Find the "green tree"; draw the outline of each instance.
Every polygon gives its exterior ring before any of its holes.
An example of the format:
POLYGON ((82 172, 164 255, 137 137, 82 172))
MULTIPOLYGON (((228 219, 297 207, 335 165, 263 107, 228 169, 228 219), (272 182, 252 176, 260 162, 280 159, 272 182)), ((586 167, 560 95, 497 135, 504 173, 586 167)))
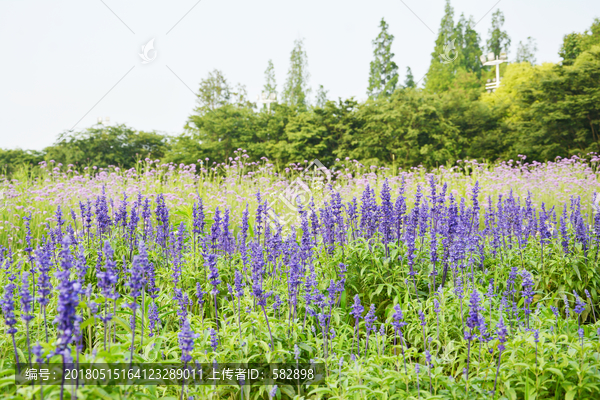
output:
POLYGON ((286 82, 283 91, 283 101, 288 104, 299 108, 305 110, 309 103, 308 98, 310 91, 308 84, 310 76, 308 70, 308 65, 307 56, 303 46, 303 39, 296 39, 290 58, 290 65, 286 82))
POLYGON ((316 107, 323 108, 325 105, 327 101, 327 97, 328 91, 324 89, 323 85, 319 85, 319 89, 317 90, 316 99, 316 107))
POLYGON ((574 154, 582 156, 590 152, 600 152, 600 105, 600 44, 581 53, 571 65, 554 67, 548 70, 539 70, 524 84, 518 87, 516 99, 518 103, 518 118, 514 118, 514 143, 508 157, 518 152, 540 161, 551 160, 558 156, 568 156, 574 154))
POLYGON ((84 166, 105 166, 112 165, 127 169, 134 167, 137 160, 147 157, 154 159, 163 157, 169 148, 168 137, 155 132, 137 131, 123 124, 112 126, 96 125, 80 132, 67 131, 60 134, 54 145, 44 149, 46 161, 54 160, 63 164, 72 164, 79 167, 84 166))
POLYGON ((382 19, 379 26, 381 30, 376 39, 372 42, 374 49, 374 59, 370 64, 370 68, 369 83, 367 91, 369 98, 375 98, 388 97, 394 92, 398 82, 398 68, 395 62, 393 61, 394 53, 392 53, 391 48, 394 38, 388 31, 389 26, 382 17, 382 19))
POLYGON ((467 21, 462 14, 458 24, 461 30, 460 34, 462 39, 459 47, 460 49, 460 67, 466 71, 474 73, 477 77, 481 76, 482 65, 480 59, 482 52, 480 45, 480 37, 474 28, 475 24, 472 15, 467 21))
POLYGON ((0 175, 10 176, 22 166, 37 166, 39 162, 44 161, 44 152, 42 151, 15 149, 0 149, 0 175))
POLYGON ((492 21, 491 26, 488 33, 490 37, 487 39, 486 46, 487 52, 491 52, 499 56, 502 52, 506 52, 508 54, 511 42, 510 38, 506 32, 502 30, 505 20, 504 16, 501 10, 497 9, 492 15, 492 21))
POLYGON ((581 44, 582 34, 573 32, 564 36, 562 45, 559 54, 563 59, 562 64, 565 65, 571 65, 573 62, 581 52, 581 44))
POLYGON ((340 142, 340 146, 336 153, 341 156, 345 155, 358 160, 366 165, 378 165, 395 163, 401 166, 415 166, 421 164, 428 167, 455 162, 467 141, 460 137, 458 129, 444 116, 439 95, 412 89, 398 90, 387 101, 377 101, 369 100, 360 106, 354 115, 357 120, 358 129, 349 132, 340 142))
POLYGON ((267 68, 265 71, 265 82, 263 90, 267 95, 267 96, 273 93, 277 94, 277 88, 275 76, 273 61, 269 59, 267 68))
POLYGON ((457 68, 453 61, 458 55, 455 48, 456 34, 454 27, 454 10, 449 0, 447 0, 445 6, 445 12, 443 17, 435 44, 434 50, 431 54, 431 63, 425 81, 425 87, 428 91, 435 92, 440 92, 447 89, 452 81, 457 68))
POLYGON ((582 52, 590 49, 595 45, 600 45, 600 19, 596 18, 589 30, 587 30, 583 33, 578 33, 574 32, 564 36, 563 41, 559 54, 563 59, 562 65, 571 65, 574 61, 582 52))
POLYGON ((257 114, 253 112, 251 108, 234 104, 226 104, 216 109, 205 113, 190 116, 185 127, 186 132, 175 141, 167 157, 168 161, 190 163, 195 162, 199 159, 209 158, 214 161, 221 162, 226 160, 233 155, 233 151, 241 147, 248 149, 250 144, 255 143, 255 137, 257 114))
POLYGON ((412 73, 411 68, 407 66, 407 70, 405 79, 404 84, 405 87, 410 88, 416 88, 416 84, 414 80, 414 77, 412 73))
POLYGON ((520 41, 518 45, 515 60, 515 62, 528 62, 532 65, 536 63, 536 59, 535 54, 537 51, 537 46, 535 41, 532 37, 528 37, 526 44, 520 41))
POLYGON ((209 73, 208 77, 202 80, 200 83, 199 91, 197 95, 198 108, 195 111, 199 113, 203 113, 214 110, 230 102, 232 95, 230 86, 221 71, 215 69, 209 73))

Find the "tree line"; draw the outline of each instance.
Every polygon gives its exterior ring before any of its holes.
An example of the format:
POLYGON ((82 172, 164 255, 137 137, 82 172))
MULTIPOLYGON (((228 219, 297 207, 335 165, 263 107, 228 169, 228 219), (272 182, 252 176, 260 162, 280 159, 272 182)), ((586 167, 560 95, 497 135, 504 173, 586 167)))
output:
POLYGON ((330 100, 324 87, 320 84, 312 102, 307 57, 302 40, 296 40, 290 56, 290 67, 282 91, 278 92, 273 63, 269 61, 265 74, 264 97, 277 96, 278 100, 261 106, 249 101, 245 86, 231 84, 219 70, 212 71, 199 84, 197 106, 187 120, 182 135, 169 136, 156 132, 137 131, 124 125, 107 126, 96 125, 79 132, 64 131, 53 145, 41 151, 0 150, 0 166, 8 174, 21 164, 36 164, 42 160, 53 160, 64 164, 132 167, 138 159, 148 157, 174 163, 196 163, 199 159, 220 162, 232 157, 235 149, 244 148, 252 160, 265 156, 279 165, 316 158, 328 166, 338 158, 350 157, 367 165, 434 166, 454 164, 459 159, 506 160, 525 154, 531 160, 543 161, 600 151, 600 18, 583 32, 566 34, 559 51, 562 62, 535 64, 536 43, 532 38, 518 44, 513 63, 501 65, 502 85, 493 93, 486 93, 485 82, 495 78, 495 69, 481 65, 480 55, 490 53, 494 56, 510 52, 511 38, 503 29, 504 17, 499 9, 494 12, 487 40, 483 43, 473 20, 462 15, 455 21, 453 7, 447 1, 428 71, 420 88, 408 66, 402 84, 391 48, 394 38, 386 21, 381 19, 379 35, 373 40, 373 59, 370 64, 366 102, 360 102, 353 98, 330 100))

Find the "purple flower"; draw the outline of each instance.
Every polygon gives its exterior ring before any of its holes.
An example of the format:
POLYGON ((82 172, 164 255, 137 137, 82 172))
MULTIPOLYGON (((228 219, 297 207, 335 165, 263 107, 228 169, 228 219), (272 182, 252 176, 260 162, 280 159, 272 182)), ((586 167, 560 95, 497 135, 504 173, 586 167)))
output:
POLYGON ((213 352, 216 352, 219 343, 218 340, 217 332, 212 328, 210 330, 210 342, 213 352))
POLYGON ((501 352, 505 350, 504 342, 505 343, 506 343, 508 334, 506 326, 504 324, 502 316, 496 327, 496 332, 499 342, 498 346, 498 350, 501 352))
POLYGON ((52 290, 52 285, 50 279, 50 271, 52 264, 50 251, 47 245, 43 245, 40 249, 36 251, 36 260, 40 274, 37 284, 38 288, 38 296, 37 300, 39 304, 45 307, 48 304, 50 295, 52 290))
POLYGON ((44 352, 42 347, 38 342, 36 345, 32 347, 32 351, 35 357, 35 362, 39 364, 44 362, 44 352))
POLYGON ((209 273, 208 278, 210 282, 213 286, 212 294, 215 295, 219 293, 217 286, 222 282, 219 278, 219 274, 217 266, 217 254, 211 253, 206 255, 205 263, 209 269, 209 273))
POLYGON ((144 284, 144 267, 141 260, 139 256, 135 255, 131 267, 129 271, 129 277, 126 285, 130 288, 131 292, 130 293, 133 298, 133 302, 130 304, 130 308, 137 308, 136 299, 138 297, 141 295, 141 290, 144 284))
POLYGON ((278 389, 277 385, 274 385, 270 392, 269 393, 270 398, 274 398, 276 396, 277 392, 277 387, 278 389))
POLYGON ((392 316, 394 320, 392 323, 395 329, 399 330, 402 326, 406 325, 407 323, 403 321, 403 313, 401 308, 399 304, 394 305, 394 313, 392 316))
POLYGON ((16 285, 11 282, 4 287, 4 295, 2 301, 2 309, 5 322, 8 327, 7 333, 13 335, 18 331, 14 326, 18 323, 15 317, 14 308, 15 304, 14 297, 14 290, 16 289, 16 285))
POLYGON ((205 301, 204 297, 207 293, 208 292, 204 292, 202 288, 202 284, 199 282, 197 282, 196 285, 196 297, 197 295, 199 306, 200 304, 201 308, 205 301))
POLYGON ((422 310, 419 310, 418 312, 420 321, 421 321, 420 325, 423 327, 427 325, 426 324, 425 316, 422 310))
POLYGON ((357 320, 361 318, 363 311, 364 313, 364 308, 361 304, 359 295, 358 294, 354 296, 354 303, 351 308, 352 308, 352 310, 350 314, 357 320))
POLYGON ((193 234, 198 235, 204 233, 204 228, 205 224, 204 217, 204 212, 203 203, 201 198, 199 198, 198 201, 193 204, 193 234))
POLYGON ((178 332, 179 345, 182 352, 181 360, 186 364, 193 359, 191 355, 194 348, 194 340, 197 336, 196 335, 191 328, 189 320, 186 318, 179 333, 178 332))
POLYGON ((528 271, 524 270, 520 273, 523 279, 522 283, 523 289, 521 293, 524 298, 525 307, 524 311, 527 317, 527 325, 529 328, 529 314, 531 313, 530 309, 530 305, 533 301, 533 297, 535 293, 533 290, 534 283, 531 275, 528 271))
MULTIPOLYGON (((471 329, 471 335, 474 329, 479 326, 480 320, 481 317, 479 313, 480 309, 480 299, 479 294, 477 290, 473 290, 470 299, 469 303, 469 307, 470 307, 466 325, 471 329)), ((469 341, 472 336, 470 336, 467 338, 469 341)))
POLYGON ((570 317, 570 310, 568 300, 566 294, 564 297, 565 308, 565 312, 567 319, 570 317))
POLYGON ((29 286, 29 271, 24 271, 22 275, 22 284, 20 289, 21 307, 21 313, 23 320, 28 324, 34 317, 32 313, 32 306, 33 298, 30 291, 29 286))
POLYGON ((243 281, 242 280, 242 275, 240 271, 236 269, 235 272, 234 282, 235 292, 236 297, 240 298, 243 297, 244 293, 243 281))
POLYGON ((75 321, 82 318, 77 313, 77 306, 79 303, 79 297, 81 289, 81 285, 78 281, 70 279, 70 274, 67 269, 66 271, 57 272, 56 276, 59 283, 58 289, 57 322, 57 328, 58 336, 56 353, 62 353, 73 341, 77 332, 75 330, 75 321))
POLYGON ((573 293, 575 297, 575 303, 574 312, 579 315, 580 315, 584 312, 586 307, 586 303, 579 297, 575 291, 573 291, 573 293))
POLYGON ((150 306, 148 315, 149 323, 149 327, 150 331, 149 336, 151 337, 156 333, 158 333, 158 331, 160 324, 160 318, 157 305, 153 302, 150 306))
POLYGON ((372 329, 373 323, 378 319, 375 315, 375 305, 373 304, 372 303, 368 312, 365 317, 365 323, 367 332, 368 332, 372 329))

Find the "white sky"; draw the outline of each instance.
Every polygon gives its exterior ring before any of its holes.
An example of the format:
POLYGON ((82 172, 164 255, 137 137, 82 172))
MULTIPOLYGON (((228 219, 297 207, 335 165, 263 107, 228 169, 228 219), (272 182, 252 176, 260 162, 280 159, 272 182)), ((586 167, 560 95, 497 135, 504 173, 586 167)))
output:
MULTIPOLYGON (((426 73, 444 8, 444 0, 303 0, 230 0, 126 1, 106 0, 66 1, 0 0, 0 148, 40 149, 53 143, 59 133, 72 128, 82 129, 93 125, 99 116, 109 116, 111 124, 124 123, 139 130, 156 130, 172 134, 180 133, 185 122, 195 106, 195 92, 200 81, 213 69, 221 69, 230 83, 245 83, 252 101, 262 89, 267 61, 273 58, 279 91, 283 85, 294 40, 304 37, 314 95, 320 83, 329 91, 328 98, 365 98, 372 51, 371 41, 377 36, 380 18, 385 17, 395 38, 393 49, 403 82, 406 66, 410 66, 417 81, 426 73), (144 66, 139 55, 142 46, 153 38, 157 58, 144 66)), ((455 22, 462 12, 480 22, 476 27, 484 42, 488 35, 492 11, 498 7, 504 12, 506 29, 512 40, 510 57, 515 55, 518 42, 532 35, 538 43, 537 61, 559 62, 558 50, 564 34, 584 30, 600 15, 600 2, 596 0, 478 0, 454 0, 455 22)))

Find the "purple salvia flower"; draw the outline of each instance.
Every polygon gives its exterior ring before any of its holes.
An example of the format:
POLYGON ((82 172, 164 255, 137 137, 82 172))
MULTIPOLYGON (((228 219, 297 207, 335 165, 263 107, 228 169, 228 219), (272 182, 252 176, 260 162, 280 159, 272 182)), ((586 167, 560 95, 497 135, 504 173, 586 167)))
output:
MULTIPOLYGON (((401 308, 399 304, 394 305, 394 313, 392 316, 393 320, 391 325, 395 328, 394 345, 395 347, 397 343, 397 338, 398 334, 400 335, 401 343, 400 343, 403 356, 405 369, 405 373, 407 374, 407 368, 405 354, 404 352, 403 339, 401 328, 407 324, 403 320, 403 313, 401 308)), ((396 350, 393 351, 396 352, 396 350)))
POLYGON ((213 352, 216 352, 219 344, 218 339, 217 333, 212 327, 210 330, 210 342, 213 352))
POLYGON ((352 310, 350 313, 355 319, 355 336, 357 343, 357 350, 358 348, 357 354, 361 355, 360 354, 359 335, 359 320, 362 316, 364 309, 360 302, 360 298, 358 294, 354 296, 354 303, 352 306, 352 310))
POLYGON ((570 316, 570 310, 568 300, 566 295, 564 296, 565 310, 566 318, 568 319, 570 316))
POLYGON ((373 304, 372 303, 368 312, 365 317, 366 337, 366 342, 365 353, 368 349, 369 339, 369 332, 372 330, 374 322, 378 319, 375 315, 375 305, 373 304))
POLYGON ((4 295, 1 301, 2 311, 4 317, 5 323, 9 328, 5 331, 12 336, 15 359, 17 366, 18 366, 19 361, 14 333, 18 332, 15 326, 17 322, 14 311, 15 305, 14 292, 17 286, 12 282, 14 280, 14 276, 10 275, 9 279, 11 282, 7 284, 4 288, 4 295))
POLYGON ((149 327, 150 331, 149 336, 151 337, 156 333, 158 333, 158 331, 160 324, 160 318, 158 310, 158 308, 155 302, 151 302, 153 303, 150 305, 148 317, 149 321, 149 327))
POLYGON ((521 293, 524 298, 525 307, 524 311, 527 317, 527 328, 529 328, 529 314, 531 313, 530 306, 533 301, 533 296, 536 294, 533 290, 534 283, 531 275, 528 271, 524 270, 520 273, 523 279, 522 283, 523 289, 521 293))
POLYGON ((184 363, 184 367, 192 358, 191 354, 194 349, 194 339, 197 337, 193 330, 191 329, 189 320, 186 318, 182 325, 180 332, 178 333, 178 337, 180 349, 182 353, 181 359, 184 363))

